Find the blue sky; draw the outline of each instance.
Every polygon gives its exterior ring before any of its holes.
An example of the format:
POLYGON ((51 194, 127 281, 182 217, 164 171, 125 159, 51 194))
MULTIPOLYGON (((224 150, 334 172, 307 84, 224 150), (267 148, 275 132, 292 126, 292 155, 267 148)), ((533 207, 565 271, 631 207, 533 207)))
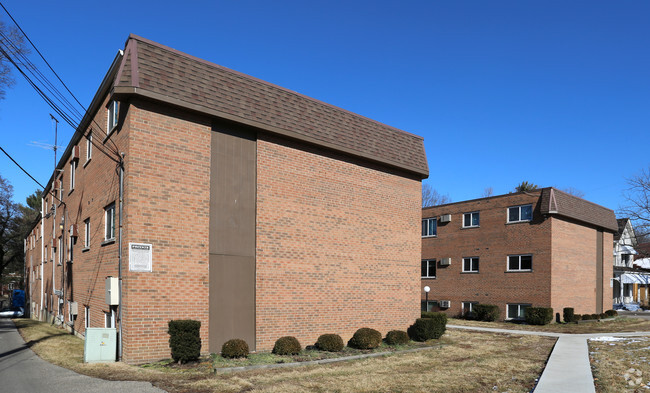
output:
MULTIPOLYGON (((430 171, 427 183, 456 202, 479 197, 488 186, 497 194, 508 193, 523 179, 541 186, 572 187, 585 193, 585 198, 616 210, 621 203, 625 180, 650 165, 650 35, 650 1, 421 1, 389 2, 377 1, 197 1, 175 2, 115 0, 111 2, 4 0, 4 4, 83 104, 88 105, 118 49, 122 48, 130 32, 190 54, 279 85, 424 137, 430 171)), ((53 165, 52 151, 28 145, 33 141, 53 144, 53 127, 49 115, 52 111, 17 74, 17 83, 0 103, 0 144, 43 184, 49 179, 53 165)), ((21 202, 38 187, 5 157, 0 155, 0 174, 14 184, 15 200, 21 202)), ((74 130, 62 123, 59 129, 59 145, 66 145, 74 130)))

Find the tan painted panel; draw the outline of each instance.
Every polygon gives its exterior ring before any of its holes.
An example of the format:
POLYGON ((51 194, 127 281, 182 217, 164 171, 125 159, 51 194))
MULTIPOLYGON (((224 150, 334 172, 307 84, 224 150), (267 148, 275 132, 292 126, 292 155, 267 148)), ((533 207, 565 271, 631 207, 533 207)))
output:
POLYGON ((211 171, 210 220, 210 254, 255 256, 255 215, 256 179, 256 142, 253 134, 243 131, 235 131, 222 126, 213 126, 211 171))
POLYGON ((224 342, 233 338, 240 338, 247 342, 251 351, 255 351, 255 258, 244 256, 220 255, 210 255, 210 317, 209 352, 214 353, 219 353, 224 342))

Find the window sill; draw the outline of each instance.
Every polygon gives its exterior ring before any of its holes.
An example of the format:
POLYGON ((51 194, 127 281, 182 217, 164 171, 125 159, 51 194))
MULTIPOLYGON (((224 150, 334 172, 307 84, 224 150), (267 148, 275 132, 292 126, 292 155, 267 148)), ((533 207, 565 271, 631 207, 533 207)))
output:
POLYGON ((461 274, 479 274, 479 271, 462 271, 461 274))
POLYGON ((91 160, 91 158, 90 159, 89 157, 83 165, 84 168, 88 165, 91 160))
POLYGON ((85 247, 87 248, 84 248, 80 251, 84 252, 88 252, 90 249, 90 247, 85 247))
POLYGON ((74 188, 72 189, 68 192, 68 196, 69 196, 74 192, 74 188))
POLYGON ((480 225, 475 225, 477 226, 464 226, 460 228, 462 229, 469 229, 480 228, 480 225))
POLYGON ((506 222, 506 225, 513 224, 528 223, 532 221, 532 219, 530 220, 526 220, 514 221, 510 221, 506 222))
POLYGON ((422 239, 429 238, 436 238, 437 236, 438 235, 433 235, 431 236, 422 236, 422 239))
POLYGON ((506 273, 531 273, 534 271, 531 269, 527 269, 529 270, 508 270, 504 272, 506 273))
POLYGON ((422 280, 428 279, 426 280, 435 279, 436 279, 435 275, 434 277, 421 277, 422 280))
POLYGON ((110 244, 114 244, 115 242, 115 238, 111 238, 113 239, 108 239, 104 240, 101 244, 101 246, 109 245, 110 244))

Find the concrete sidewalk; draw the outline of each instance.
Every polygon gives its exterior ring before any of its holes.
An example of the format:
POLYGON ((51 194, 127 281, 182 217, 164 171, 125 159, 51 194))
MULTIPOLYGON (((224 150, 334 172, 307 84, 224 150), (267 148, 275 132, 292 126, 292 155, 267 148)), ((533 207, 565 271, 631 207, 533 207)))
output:
POLYGON ((550 357, 534 391, 536 393, 554 393, 561 392, 584 393, 596 393, 590 365, 587 340, 591 338, 606 336, 623 337, 650 336, 650 332, 597 333, 593 334, 568 334, 548 332, 540 332, 532 331, 474 327, 454 325, 447 325, 448 328, 500 333, 524 335, 534 335, 558 338, 550 357))

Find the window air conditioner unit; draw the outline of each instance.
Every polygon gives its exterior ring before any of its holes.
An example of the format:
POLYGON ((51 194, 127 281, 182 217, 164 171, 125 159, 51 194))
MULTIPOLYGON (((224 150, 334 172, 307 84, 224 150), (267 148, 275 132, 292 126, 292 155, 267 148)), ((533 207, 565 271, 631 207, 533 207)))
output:
POLYGON ((69 232, 71 237, 78 237, 78 231, 77 224, 71 224, 69 232))
POLYGON ((70 302, 69 305, 70 314, 75 316, 78 315, 78 303, 76 302, 70 302))
POLYGON ((451 215, 449 214, 445 214, 447 215, 441 215, 440 218, 440 222, 443 223, 451 222, 451 215))
POLYGON ((442 258, 440 261, 440 265, 443 266, 449 266, 451 263, 451 258, 442 258))
POLYGON ((440 307, 443 308, 450 308, 451 304, 452 303, 448 300, 444 300, 440 301, 440 307))
POLYGON ((71 151, 71 154, 70 161, 78 160, 79 158, 79 146, 74 146, 71 151))

